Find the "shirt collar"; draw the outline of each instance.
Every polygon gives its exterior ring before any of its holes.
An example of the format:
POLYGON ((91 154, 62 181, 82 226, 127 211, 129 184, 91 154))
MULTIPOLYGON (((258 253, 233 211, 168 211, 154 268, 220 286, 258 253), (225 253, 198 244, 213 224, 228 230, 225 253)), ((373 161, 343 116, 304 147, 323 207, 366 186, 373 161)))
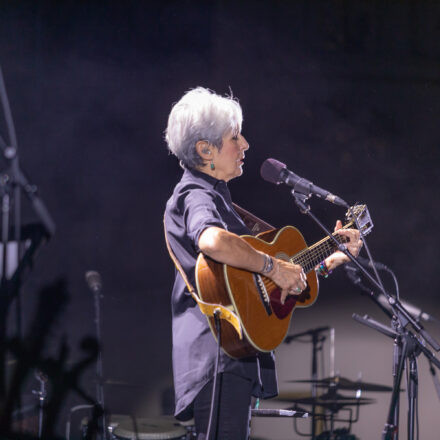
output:
POLYGON ((216 179, 216 178, 198 170, 194 169, 189 169, 185 168, 184 175, 187 178, 195 178, 199 181, 201 181, 205 182, 211 187, 218 190, 218 189, 227 187, 227 183, 223 180, 216 179))

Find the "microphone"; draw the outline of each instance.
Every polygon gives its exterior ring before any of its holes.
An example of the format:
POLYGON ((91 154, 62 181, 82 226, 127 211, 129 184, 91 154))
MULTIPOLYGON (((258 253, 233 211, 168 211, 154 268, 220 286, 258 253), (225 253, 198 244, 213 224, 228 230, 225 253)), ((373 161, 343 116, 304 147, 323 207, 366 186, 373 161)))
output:
POLYGON ((385 264, 378 262, 374 262, 372 263, 369 259, 359 256, 356 258, 358 262, 364 266, 367 266, 371 268, 374 266, 375 268, 379 270, 390 271, 390 270, 385 264))
POLYGON ((85 274, 85 278, 88 286, 92 292, 96 293, 100 291, 102 287, 102 282, 101 277, 99 273, 95 271, 87 271, 85 274))
MULTIPOLYGON (((421 319, 427 322, 431 321, 432 322, 439 322, 436 318, 427 313, 422 311, 421 309, 414 305, 404 300, 399 300, 402 305, 408 312, 411 315, 417 320, 421 319)), ((377 297, 378 301, 387 309, 391 310, 390 304, 384 294, 379 293, 377 297)))
POLYGON ((287 169, 286 164, 272 158, 268 158, 263 163, 260 170, 261 177, 265 180, 271 183, 278 184, 283 183, 293 188, 297 192, 306 195, 306 196, 315 195, 337 205, 348 208, 348 204, 342 199, 326 190, 315 185, 311 182, 299 176, 287 169))
MULTIPOLYGON (((404 300, 399 300, 402 305, 414 319, 435 322, 439 322, 438 319, 423 311, 416 306, 404 300)), ((363 284, 359 271, 352 263, 347 263, 344 268, 348 277, 353 283, 363 290, 370 293, 372 291, 363 284)), ((382 293, 374 294, 374 296, 383 307, 392 312, 392 309, 386 296, 382 293)), ((365 258, 357 256, 357 260, 362 264, 369 265, 371 268, 371 262, 365 258)), ((388 268, 382 263, 375 262, 376 268, 388 270, 388 268)))

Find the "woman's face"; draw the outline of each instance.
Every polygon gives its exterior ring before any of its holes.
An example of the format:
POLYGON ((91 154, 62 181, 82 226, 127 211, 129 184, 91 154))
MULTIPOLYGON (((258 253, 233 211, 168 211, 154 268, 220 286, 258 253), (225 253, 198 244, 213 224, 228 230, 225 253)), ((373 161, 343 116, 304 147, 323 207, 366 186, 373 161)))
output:
POLYGON ((245 151, 249 149, 249 145, 243 135, 237 132, 230 132, 222 138, 222 148, 219 150, 214 147, 213 156, 213 162, 215 166, 214 174, 217 179, 228 181, 243 174, 242 167, 244 163, 245 151))

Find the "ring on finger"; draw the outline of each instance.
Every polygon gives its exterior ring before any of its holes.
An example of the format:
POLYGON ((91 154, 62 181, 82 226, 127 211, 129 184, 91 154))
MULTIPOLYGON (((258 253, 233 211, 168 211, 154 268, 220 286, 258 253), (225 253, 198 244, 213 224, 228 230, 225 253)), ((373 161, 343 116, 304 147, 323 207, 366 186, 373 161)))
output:
POLYGON ((296 287, 295 291, 296 289, 296 293, 297 291, 298 293, 302 292, 302 289, 300 287, 296 287))

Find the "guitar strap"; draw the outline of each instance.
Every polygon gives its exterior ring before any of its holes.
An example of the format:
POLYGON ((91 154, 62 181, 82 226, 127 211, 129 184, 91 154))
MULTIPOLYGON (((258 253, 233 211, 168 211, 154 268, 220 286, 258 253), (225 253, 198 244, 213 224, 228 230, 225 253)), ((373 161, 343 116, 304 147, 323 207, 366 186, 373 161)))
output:
POLYGON ((214 304, 205 302, 200 299, 196 291, 190 282, 180 263, 171 248, 167 235, 165 224, 165 214, 164 217, 164 228, 166 245, 170 256, 186 285, 189 292, 198 305, 201 312, 206 316, 211 318, 214 317, 214 311, 220 311, 220 319, 224 319, 232 325, 238 334, 240 339, 242 339, 242 330, 239 318, 236 314, 221 304, 214 304))
MULTIPOLYGON (((198 305, 202 313, 206 316, 212 318, 217 309, 220 313, 220 318, 225 320, 231 324, 239 335, 240 339, 242 339, 242 330, 239 318, 236 314, 226 307, 220 304, 207 303, 200 299, 195 289, 190 282, 180 263, 171 248, 168 238, 165 225, 165 214, 164 217, 164 230, 167 249, 172 260, 176 268, 182 277, 191 295, 198 305)), ((233 207, 240 216, 245 224, 251 231, 253 235, 257 235, 259 233, 271 229, 275 229, 271 225, 265 222, 243 208, 233 202, 233 207)))
POLYGON ((247 227, 251 231, 252 235, 256 235, 262 232, 269 230, 275 229, 275 227, 271 225, 266 222, 243 208, 236 204, 232 203, 235 210, 240 216, 247 227))

